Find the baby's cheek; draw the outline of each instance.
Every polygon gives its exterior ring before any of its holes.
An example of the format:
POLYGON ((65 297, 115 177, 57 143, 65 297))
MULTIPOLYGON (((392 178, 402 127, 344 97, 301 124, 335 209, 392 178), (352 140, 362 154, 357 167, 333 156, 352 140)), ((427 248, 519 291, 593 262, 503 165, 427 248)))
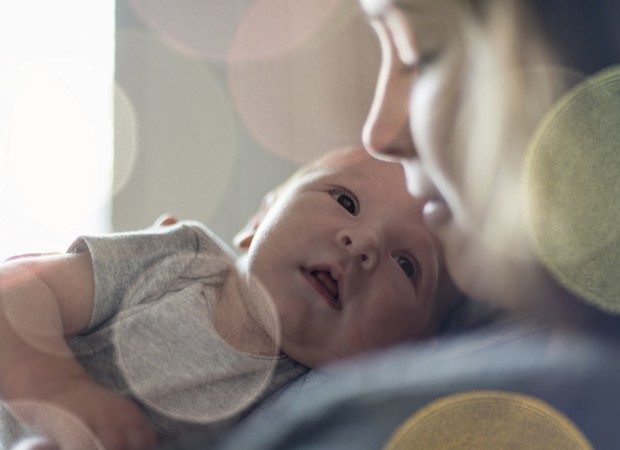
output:
POLYGON ((357 339, 358 346, 368 350, 373 350, 405 342, 413 338, 419 334, 416 326, 416 322, 414 314, 409 308, 397 308, 391 309, 387 307, 382 311, 378 311, 367 320, 354 338, 357 339))

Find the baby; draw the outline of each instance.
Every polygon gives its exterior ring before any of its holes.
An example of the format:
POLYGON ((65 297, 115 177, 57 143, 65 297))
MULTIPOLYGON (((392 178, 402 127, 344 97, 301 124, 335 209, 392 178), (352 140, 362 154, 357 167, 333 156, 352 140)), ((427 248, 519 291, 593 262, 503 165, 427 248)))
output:
POLYGON ((235 245, 248 252, 234 261, 233 253, 205 227, 195 222, 182 222, 143 231, 77 239, 67 254, 21 258, 0 265, 0 393, 8 406, 0 416, 4 429, 0 440, 6 447, 25 436, 41 433, 64 448, 144 449, 187 432, 217 433, 241 419, 257 402, 312 367, 410 340, 431 337, 459 297, 443 268, 438 245, 422 224, 422 203, 408 195, 401 165, 372 159, 362 148, 335 151, 303 168, 265 198, 258 212, 235 238, 235 245))

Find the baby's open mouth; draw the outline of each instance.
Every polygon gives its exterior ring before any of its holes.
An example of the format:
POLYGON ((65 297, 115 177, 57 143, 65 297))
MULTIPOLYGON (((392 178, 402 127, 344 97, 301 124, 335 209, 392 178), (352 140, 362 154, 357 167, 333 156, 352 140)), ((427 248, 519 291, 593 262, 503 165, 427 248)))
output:
POLYGON ((313 269, 311 270, 303 270, 304 274, 309 280, 313 286, 328 302, 331 307, 338 310, 342 308, 339 297, 339 287, 338 282, 331 274, 328 270, 320 269, 313 269))

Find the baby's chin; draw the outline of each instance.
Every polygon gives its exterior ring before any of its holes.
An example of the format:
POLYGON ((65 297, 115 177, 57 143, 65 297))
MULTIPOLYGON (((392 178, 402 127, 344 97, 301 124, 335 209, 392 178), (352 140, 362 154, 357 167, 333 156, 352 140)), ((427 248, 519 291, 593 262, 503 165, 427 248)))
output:
POLYGON ((335 341, 332 339, 326 346, 319 343, 300 345, 296 345, 292 339, 287 339, 286 329, 282 329, 282 335, 281 348, 283 353, 298 362, 308 367, 315 368, 321 368, 340 363, 347 360, 355 358, 366 353, 366 352, 356 348, 345 348, 344 346, 332 345, 335 341))

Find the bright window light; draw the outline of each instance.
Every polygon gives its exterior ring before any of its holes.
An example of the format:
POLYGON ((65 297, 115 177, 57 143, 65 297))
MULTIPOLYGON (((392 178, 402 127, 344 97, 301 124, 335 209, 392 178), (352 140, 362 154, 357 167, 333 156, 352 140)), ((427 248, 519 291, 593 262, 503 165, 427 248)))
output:
POLYGON ((82 234, 110 231, 110 203, 112 187, 113 149, 114 49, 114 0, 85 1, 81 0, 20 0, 3 3, 0 19, 0 218, 0 261, 13 254, 37 252, 64 251, 74 238, 82 234))

